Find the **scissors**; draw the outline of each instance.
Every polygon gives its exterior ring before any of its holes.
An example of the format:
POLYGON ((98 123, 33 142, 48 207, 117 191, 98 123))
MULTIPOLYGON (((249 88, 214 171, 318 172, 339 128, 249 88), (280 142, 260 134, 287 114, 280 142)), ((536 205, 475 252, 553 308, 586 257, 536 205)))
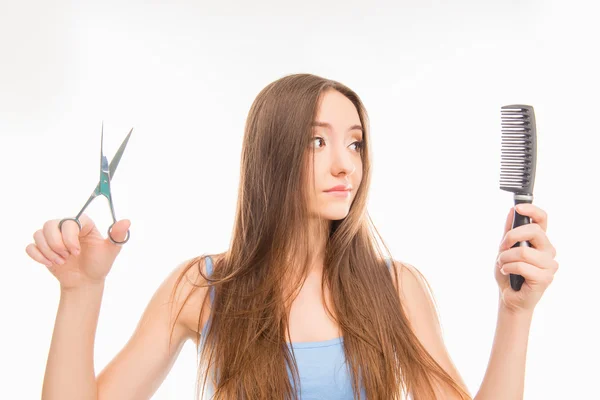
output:
POLYGON ((122 242, 114 240, 111 236, 111 230, 113 226, 117 221, 115 216, 110 185, 111 180, 114 175, 119 162, 134 128, 131 129, 114 156, 109 165, 106 157, 103 152, 103 125, 102 123, 101 141, 100 180, 94 191, 78 214, 73 218, 65 218, 60 221, 59 226, 59 231, 61 228, 63 223, 70 220, 74 221, 78 224, 80 231, 82 228, 79 218, 87 207, 97 196, 101 195, 107 198, 110 208, 113 220, 113 222, 108 229, 108 236, 112 243, 120 245, 126 243, 129 239, 130 233, 128 229, 126 237, 122 242))

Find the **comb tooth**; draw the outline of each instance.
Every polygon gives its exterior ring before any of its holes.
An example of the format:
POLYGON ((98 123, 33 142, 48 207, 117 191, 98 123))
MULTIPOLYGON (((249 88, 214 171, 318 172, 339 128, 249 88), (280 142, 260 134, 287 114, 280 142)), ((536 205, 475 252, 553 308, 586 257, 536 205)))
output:
POLYGON ((525 183, 517 182, 519 183, 505 182, 500 182, 500 186, 507 188, 521 189, 524 185, 529 185, 529 182, 523 182, 525 183))
POLYGON ((523 185, 527 185, 529 184, 529 180, 525 180, 521 181, 500 181, 500 185, 505 186, 518 187, 522 187, 523 185))
POLYGON ((529 181, 527 180, 523 180, 521 181, 500 181, 500 183, 502 186, 521 187, 521 186, 529 184, 529 181))
POLYGON ((501 155, 501 159, 510 159, 518 156, 518 159, 527 159, 531 158, 531 154, 528 153, 530 152, 524 151, 503 151, 501 155))
POLYGON ((513 172, 516 172, 527 171, 531 170, 531 168, 529 164, 525 165, 526 164, 515 164, 507 166, 507 167, 513 168, 509 171, 513 172))
POLYGON ((501 144, 501 150, 505 149, 509 150, 517 148, 528 149, 530 146, 530 141, 520 139, 516 139, 514 140, 506 141, 502 143, 501 144))
POLYGON ((527 149, 525 148, 518 147, 514 147, 512 148, 502 149, 501 152, 503 154, 512 155, 516 154, 520 154, 529 155, 529 153, 527 149))
POLYGON ((523 157, 530 156, 532 156, 531 152, 527 149, 523 148, 514 148, 510 149, 502 149, 501 152, 501 158, 504 158, 504 155, 510 156, 514 156, 516 154, 523 155, 523 157))
POLYGON ((514 148, 512 149, 502 150, 501 153, 501 158, 504 158, 505 155, 509 157, 516 155, 521 155, 524 157, 530 157, 533 155, 526 149, 514 148))
POLYGON ((513 156, 515 157, 503 157, 501 163, 503 168, 504 167, 517 167, 521 166, 525 167, 529 166, 531 162, 529 159, 525 160, 518 156, 513 156))
POLYGON ((524 173, 514 173, 508 174, 504 173, 500 175, 502 179, 503 178, 515 178, 513 179, 528 177, 530 176, 530 174, 526 172, 522 172, 524 173))
POLYGON ((525 162, 521 161, 519 157, 512 157, 514 158, 509 158, 502 162, 503 165, 506 165, 512 167, 520 166, 527 167, 530 165, 530 162, 525 162))
POLYGON ((528 179, 523 181, 500 181, 500 185, 504 186, 517 187, 521 187, 524 185, 530 184, 529 183, 528 179))
POLYGON ((514 145, 510 147, 503 147, 501 150, 502 154, 509 154, 520 153, 518 154, 524 153, 528 153, 528 151, 526 147, 519 145, 514 145))
POLYGON ((508 167, 518 165, 522 165, 531 163, 532 162, 528 159, 523 159, 520 157, 502 157, 501 164, 502 162, 502 166, 506 166, 508 167))
POLYGON ((501 112, 504 113, 518 112, 521 113, 525 111, 526 113, 527 109, 528 108, 517 106, 512 106, 514 107, 509 106, 505 106, 501 108, 501 112))
POLYGON ((514 153, 516 152, 521 153, 525 152, 528 153, 528 150, 526 146, 518 145, 514 145, 510 146, 503 146, 501 150, 502 153, 514 153))
POLYGON ((514 162, 508 165, 504 165, 507 163, 502 163, 502 167, 501 170, 504 170, 504 168, 510 168, 506 171, 520 171, 529 170, 530 168, 530 163, 514 162))
POLYGON ((519 178, 528 177, 530 174, 527 172, 517 173, 519 172, 516 172, 512 173, 501 173, 500 177, 503 178, 519 178))

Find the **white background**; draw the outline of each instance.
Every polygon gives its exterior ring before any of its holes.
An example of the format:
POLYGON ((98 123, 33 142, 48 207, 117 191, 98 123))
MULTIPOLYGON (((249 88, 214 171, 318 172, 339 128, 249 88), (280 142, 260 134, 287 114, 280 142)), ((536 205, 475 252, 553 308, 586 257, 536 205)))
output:
MULTIPOLYGON (((369 209, 395 258, 416 265, 430 281, 440 308, 446 344, 473 395, 477 392, 487 366, 496 323, 497 289, 492 270, 512 195, 498 188, 500 157, 500 106, 515 103, 534 104, 538 130, 538 163, 533 202, 549 213, 548 236, 557 249, 561 269, 536 309, 529 342, 525 399, 587 399, 597 395, 599 347, 598 308, 598 192, 597 121, 599 78, 597 11, 577 2, 518 1, 390 2, 231 2, 218 6, 208 2, 111 1, 98 4, 1 0, 0 5, 0 137, 2 182, 2 255, 0 368, 3 372, 0 398, 39 399, 59 296, 58 284, 49 272, 26 255, 25 248, 45 220, 76 215, 98 182, 100 127, 104 120, 105 151, 110 159, 131 127, 135 128, 112 185, 117 217, 132 220, 131 237, 108 276, 96 339, 95 362, 98 373, 128 340, 153 292, 177 263, 201 253, 223 251, 229 242, 235 207, 243 126, 252 100, 265 85, 289 73, 308 72, 344 82, 360 94, 370 114, 375 161, 369 209)), ((189 341, 154 399, 193 399, 196 353, 189 341)), ((111 221, 106 199, 99 199, 86 210, 104 232, 111 221)))

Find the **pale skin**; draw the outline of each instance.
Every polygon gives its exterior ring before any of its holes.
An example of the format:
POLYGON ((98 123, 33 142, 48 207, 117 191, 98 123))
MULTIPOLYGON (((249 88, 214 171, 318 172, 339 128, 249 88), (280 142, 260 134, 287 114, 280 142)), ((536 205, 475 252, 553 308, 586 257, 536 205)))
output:
MULTIPOLYGON (((46 266, 60 283, 61 295, 43 383, 42 398, 46 400, 93 399, 149 399, 166 378, 186 340, 196 341, 197 327, 203 300, 207 293, 206 288, 197 289, 184 306, 175 327, 170 348, 169 341, 175 311, 183 306, 180 302, 172 309, 168 304, 177 277, 182 270, 184 263, 174 269, 155 292, 129 341, 104 369, 96 376, 93 364, 95 334, 105 280, 120 250, 99 232, 90 218, 83 214, 81 233, 75 223, 66 222, 61 233, 58 228, 58 220, 47 221, 34 235, 34 242, 25 247, 27 254, 34 260, 46 266)), ((534 205, 526 204, 520 213, 531 217, 533 223, 512 229, 513 208, 509 210, 494 272, 499 289, 497 328, 489 361, 483 382, 474 398, 480 400, 503 399, 523 399, 525 364, 530 325, 535 307, 557 271, 556 252, 546 234, 548 218, 546 212, 534 205), (525 277, 525 282, 520 292, 511 291, 508 277, 502 272, 519 274, 525 277), (510 247, 517 242, 528 240, 533 247, 510 247)), ((359 116, 351 102, 338 92, 330 91, 324 94, 316 121, 327 123, 329 127, 316 127, 314 133, 315 163, 312 172, 315 190, 311 203, 316 251, 311 272, 299 294, 293 301, 289 322, 291 341, 299 342, 327 340, 341 335, 339 329, 325 311, 324 302, 329 302, 327 292, 325 300, 321 298, 321 277, 324 243, 322 227, 316 222, 319 215, 326 220, 341 219, 346 215, 361 181, 362 164, 356 143, 362 136, 361 130, 351 127, 360 124, 359 116), (353 186, 348 197, 339 197, 323 191, 338 184, 348 184, 353 186), (311 322, 309 329, 305 323, 309 315, 311 322)), ((436 361, 462 385, 466 387, 445 346, 435 308, 424 283, 418 277, 413 266, 396 262, 398 267, 399 295, 416 335, 436 361)), ((122 241, 131 222, 122 219, 113 228, 114 239, 122 241)), ((440 399, 457 398, 451 389, 438 387, 436 397, 440 399)), ((193 287, 185 282, 178 290, 176 298, 181 302, 193 287)), ((198 281, 198 273, 192 268, 186 281, 198 281)), ((201 326, 207 322, 210 310, 206 305, 201 326)))

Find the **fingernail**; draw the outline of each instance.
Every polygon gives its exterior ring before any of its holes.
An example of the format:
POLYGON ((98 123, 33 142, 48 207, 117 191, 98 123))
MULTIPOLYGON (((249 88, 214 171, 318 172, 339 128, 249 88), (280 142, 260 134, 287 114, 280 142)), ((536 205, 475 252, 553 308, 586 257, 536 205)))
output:
POLYGON ((507 274, 504 269, 503 267, 500 271, 503 275, 507 275, 507 274))
POLYGON ((69 255, 67 252, 62 252, 60 253, 63 258, 66 259, 70 256, 69 255))
POLYGON ((524 211, 524 206, 520 204, 517 204, 519 205, 515 205, 517 206, 515 207, 518 212, 520 212, 524 211))
POLYGON ((65 261, 64 260, 60 258, 57 258, 53 261, 57 264, 61 265, 65 263, 65 261))
POLYGON ((81 249, 76 248, 78 249, 74 249, 73 254, 77 256, 78 254, 79 256, 80 250, 81 249))

